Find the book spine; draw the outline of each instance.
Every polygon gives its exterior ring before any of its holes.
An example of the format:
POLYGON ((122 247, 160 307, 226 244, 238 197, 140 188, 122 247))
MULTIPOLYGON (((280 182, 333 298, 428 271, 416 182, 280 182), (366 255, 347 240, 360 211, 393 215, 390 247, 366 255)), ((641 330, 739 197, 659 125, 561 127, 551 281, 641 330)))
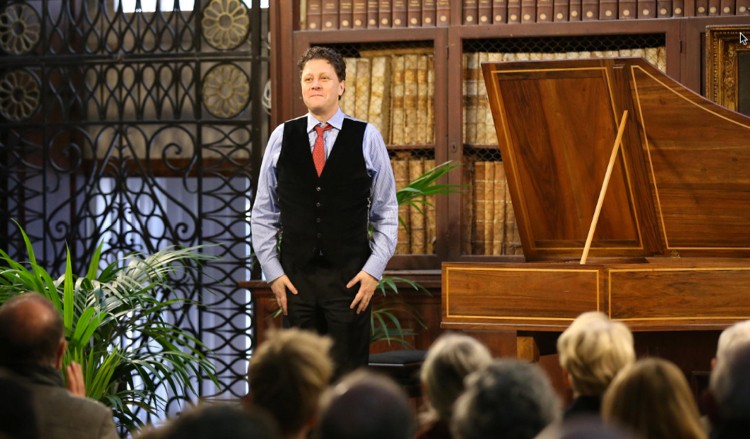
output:
POLYGON ((493 251, 493 243, 494 239, 493 235, 494 229, 494 196, 496 189, 494 171, 494 162, 490 161, 483 162, 485 168, 484 173, 485 183, 484 187, 485 191, 484 198, 484 218, 485 220, 483 246, 485 255, 491 255, 493 251))
POLYGON ((582 0, 569 0, 569 21, 582 21, 582 0))
POLYGON ((339 24, 339 29, 351 29, 353 26, 353 0, 339 0, 339 16, 338 20, 339 24))
MULTIPOLYGON (((436 250, 437 233, 436 220, 435 195, 427 196, 427 203, 425 208, 426 224, 425 249, 425 254, 435 254, 436 250)), ((435 167, 435 160, 429 159, 424 161, 424 172, 427 172, 435 167)))
POLYGON ((521 0, 521 9, 522 23, 533 23, 536 18, 536 0, 521 0))
POLYGON ((468 53, 467 62, 465 73, 466 95, 465 106, 466 104, 466 117, 464 121, 465 131, 465 143, 473 145, 477 143, 477 121, 478 87, 477 78, 479 78, 479 52, 468 53))
POLYGON ((735 0, 721 0, 721 15, 735 15, 736 4, 735 0))
POLYGON ((493 200, 493 228, 492 255, 500 255, 504 253, 504 244, 505 238, 504 234, 505 214, 506 202, 505 198, 506 190, 506 182, 503 164, 501 161, 493 161, 494 172, 495 196, 493 200))
POLYGON ((409 145, 417 144, 417 131, 419 130, 417 108, 418 93, 417 76, 417 71, 419 55, 415 54, 408 54, 404 56, 405 60, 404 69, 404 114, 405 118, 404 135, 404 144, 409 145))
POLYGON ((472 25, 476 24, 477 20, 477 16, 478 0, 463 0, 462 5, 462 10, 463 24, 468 25, 472 25))
POLYGON ((599 20, 612 20, 617 19, 618 15, 618 0, 600 0, 599 13, 599 20))
MULTIPOLYGON (((409 214, 410 212, 408 204, 400 204, 398 210, 399 222, 397 246, 396 247, 396 254, 404 255, 409 253, 410 247, 409 232, 410 218, 409 214)), ((396 158, 390 160, 393 168, 396 190, 400 190, 407 186, 409 182, 408 167, 408 156, 404 157, 404 153, 398 153, 396 158)))
POLYGON ((672 0, 657 0, 656 8, 657 18, 668 18, 672 16, 673 8, 672 4, 672 0))
POLYGON ((667 72, 666 46, 661 46, 657 48, 657 64, 656 64, 658 69, 666 74, 667 72))
POLYGON ((486 115, 489 110, 489 104, 486 87, 485 83, 482 76, 481 64, 489 61, 489 52, 479 52, 478 55, 477 67, 473 72, 475 81, 477 85, 476 124, 476 144, 482 145, 486 145, 488 141, 486 121, 486 115))
POLYGON ((417 93, 417 116, 416 143, 420 145, 425 145, 429 143, 428 138, 428 128, 427 123, 428 107, 428 86, 427 71, 428 55, 419 55, 417 61, 416 75, 417 93))
POLYGON ((708 0, 708 16, 720 16, 722 7, 721 8, 722 0, 708 0))
POLYGON ((351 78, 356 82, 355 107, 355 113, 354 117, 361 120, 367 120, 369 113, 370 94, 371 60, 368 58, 357 58, 357 72, 356 77, 351 78))
POLYGON ((362 29, 367 27, 367 6, 368 0, 353 0, 352 25, 353 29, 362 29))
MULTIPOLYGON (((410 254, 425 254, 425 218, 423 205, 417 206, 411 205, 410 210, 410 254)), ((409 162, 409 181, 413 181, 423 174, 424 170, 424 160, 412 158, 409 162)))
POLYGON ((474 174, 473 197, 474 205, 473 214, 475 226, 472 231, 472 254, 485 255, 484 240, 486 224, 485 213, 485 202, 484 197, 486 192, 485 189, 486 182, 484 161, 478 161, 474 163, 474 174))
POLYGON ((434 99, 435 83, 434 60, 433 55, 429 55, 427 61, 427 79, 428 85, 427 89, 428 93, 427 112, 427 120, 428 128, 427 143, 434 144, 435 140, 435 118, 434 99))
POLYGON ((553 0, 553 4, 554 22, 565 22, 569 21, 569 0, 553 0))
POLYGON ((392 27, 396 28, 405 27, 407 24, 407 7, 406 0, 392 0, 392 27))
POLYGON ((422 26, 427 27, 431 27, 436 25, 436 0, 422 0, 422 26))
POLYGON ((306 19, 306 28, 309 30, 320 30, 322 25, 322 0, 308 0, 307 4, 306 19))
POLYGON ((407 22, 408 27, 422 27, 422 9, 421 0, 407 0, 407 22))
POLYGON ((450 0, 436 0, 436 25, 441 27, 448 26, 450 22, 450 0))
POLYGON ((672 0, 672 5, 673 9, 672 12, 672 16, 677 17, 683 17, 684 15, 684 0, 672 0))
POLYGON ((473 173, 475 157, 469 156, 464 158, 464 165, 462 168, 462 182, 467 188, 463 193, 465 200, 461 207, 461 230, 460 234, 461 250, 461 254, 473 254, 472 244, 475 222, 473 214, 474 210, 474 189, 475 181, 473 173))
POLYGON ((371 73, 370 98, 368 116, 367 120, 378 128, 383 138, 388 140, 390 126, 389 122, 390 114, 390 82, 390 58, 386 56, 374 56, 371 61, 371 73))
POLYGON ((638 14, 638 19, 651 19, 656 18, 656 0, 637 0, 638 14))
POLYGON ((379 5, 379 10, 378 14, 379 18, 379 27, 383 28, 387 28, 392 27, 392 0, 380 0, 379 5))
POLYGON ((338 14, 339 0, 323 0, 321 17, 322 21, 322 30, 334 30, 338 28, 338 14))
POLYGON ((507 23, 520 23, 521 19, 521 0, 507 0, 508 7, 507 16, 507 23))
POLYGON ((366 10, 367 17, 366 28, 377 28, 379 25, 379 6, 380 0, 367 0, 367 12, 366 10))
POLYGON ((597 20, 599 16, 599 0, 582 0, 581 7, 582 5, 582 21, 588 21, 597 20))
POLYGON ((507 17, 507 0, 492 0, 492 24, 501 24, 506 23, 507 17))
POLYGON ((339 105, 341 109, 345 114, 353 117, 355 116, 356 102, 356 89, 357 67, 357 58, 349 57, 345 57, 344 59, 347 77, 348 79, 345 83, 345 90, 339 101, 339 105))
POLYGON ((392 81, 391 84, 391 144, 396 145, 404 145, 404 56, 398 55, 394 55, 391 60, 392 67, 391 72, 392 81))
POLYGON ((637 18, 637 9, 636 0, 619 0, 618 5, 618 13, 619 19, 624 20, 633 19, 637 18))
POLYGON ((483 25, 492 24, 492 0, 478 0, 477 15, 477 24, 483 25))
POLYGON ((549 22, 553 21, 553 0, 538 0, 537 7, 536 22, 549 22))

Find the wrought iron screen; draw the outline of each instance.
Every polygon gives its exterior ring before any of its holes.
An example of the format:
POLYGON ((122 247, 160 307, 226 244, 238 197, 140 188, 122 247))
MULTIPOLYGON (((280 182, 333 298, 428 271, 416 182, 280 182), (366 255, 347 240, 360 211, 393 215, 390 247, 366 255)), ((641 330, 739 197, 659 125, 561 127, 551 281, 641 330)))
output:
MULTIPOLYGON (((175 292, 203 304, 175 311, 171 318, 191 331, 211 348, 221 383, 219 388, 204 379, 199 396, 233 397, 244 394, 247 359, 252 347, 251 301, 247 291, 238 287, 236 282, 250 278, 251 262, 248 221, 255 168, 268 132, 268 116, 261 103, 268 78, 267 14, 256 0, 196 0, 193 10, 181 10, 178 0, 172 10, 160 11, 162 0, 155 0, 156 12, 125 12, 119 0, 45 0, 7 3, 0 7, 0 159, 0 247, 21 260, 26 256, 14 220, 18 221, 32 238, 37 256, 52 273, 62 273, 67 243, 79 264, 74 270, 81 274, 93 249, 103 240, 110 260, 132 251, 150 252, 171 245, 217 244, 201 250, 219 257, 190 278, 175 279, 175 292)), ((170 411, 180 402, 172 396, 170 411)))

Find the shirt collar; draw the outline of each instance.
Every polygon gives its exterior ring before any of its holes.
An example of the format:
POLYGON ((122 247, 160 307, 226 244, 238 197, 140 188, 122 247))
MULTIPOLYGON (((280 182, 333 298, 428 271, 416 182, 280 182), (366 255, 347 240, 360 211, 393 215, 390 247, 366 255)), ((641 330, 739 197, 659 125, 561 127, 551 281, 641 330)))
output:
MULTIPOLYGON (((343 123, 344 118, 344 114, 339 107, 338 111, 326 122, 338 130, 341 130, 343 123)), ((320 124, 321 122, 315 118, 312 114, 308 113, 307 116, 307 131, 308 133, 312 132, 315 126, 320 124)))

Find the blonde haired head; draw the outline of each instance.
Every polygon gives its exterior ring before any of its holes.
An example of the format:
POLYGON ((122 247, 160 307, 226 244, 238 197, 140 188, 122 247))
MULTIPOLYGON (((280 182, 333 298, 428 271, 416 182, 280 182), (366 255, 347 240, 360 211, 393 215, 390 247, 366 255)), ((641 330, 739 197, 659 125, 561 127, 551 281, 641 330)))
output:
POLYGON ((560 365, 569 375, 573 391, 576 395, 599 396, 603 395, 609 385, 619 371, 635 362, 635 355, 633 337, 629 329, 623 323, 610 320, 603 312, 586 312, 577 317, 573 322, 560 336, 557 343, 560 365))

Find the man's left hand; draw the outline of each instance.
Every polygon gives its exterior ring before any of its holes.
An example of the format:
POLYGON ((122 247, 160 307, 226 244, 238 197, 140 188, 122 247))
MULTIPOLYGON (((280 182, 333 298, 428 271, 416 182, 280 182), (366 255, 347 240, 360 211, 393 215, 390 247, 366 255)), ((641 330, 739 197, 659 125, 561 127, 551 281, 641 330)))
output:
POLYGON ((356 309, 356 313, 359 314, 366 309, 370 302, 379 281, 365 271, 360 271, 346 286, 347 288, 351 288, 358 283, 360 284, 359 289, 354 299, 350 305, 350 309, 356 309))
POLYGON ((73 395, 81 397, 85 397, 86 395, 85 383, 81 366, 75 362, 71 362, 67 367, 65 371, 68 391, 73 395))

